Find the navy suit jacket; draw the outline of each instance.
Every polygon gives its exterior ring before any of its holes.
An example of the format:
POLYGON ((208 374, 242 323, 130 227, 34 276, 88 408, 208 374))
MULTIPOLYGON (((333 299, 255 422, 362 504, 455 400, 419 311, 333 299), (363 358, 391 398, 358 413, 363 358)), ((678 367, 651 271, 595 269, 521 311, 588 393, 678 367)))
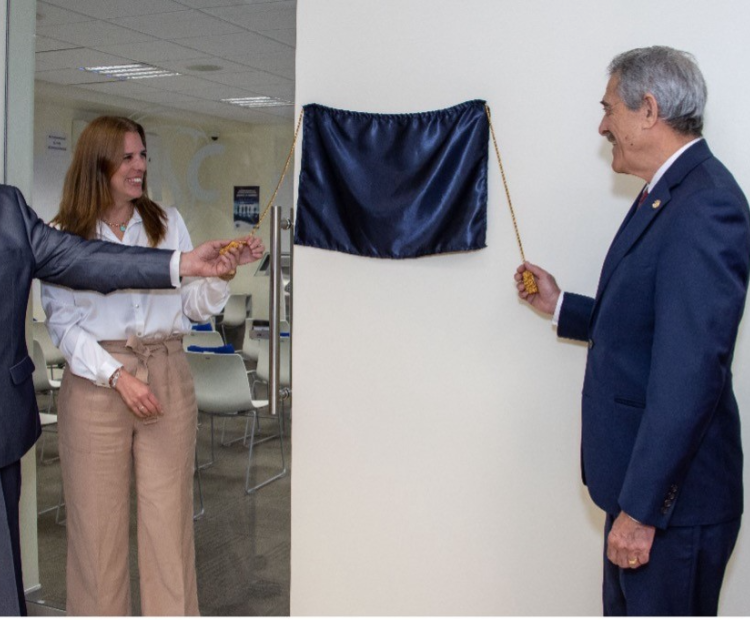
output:
POLYGON ((642 522, 660 527, 719 523, 739 517, 743 511, 742 454, 739 413, 732 386, 731 367, 738 328, 744 308, 750 267, 750 215, 746 198, 729 171, 713 156, 705 141, 700 141, 681 154, 639 208, 634 204, 616 236, 605 259, 595 299, 565 293, 558 326, 560 337, 590 341, 582 397, 582 474, 594 503, 615 516, 622 510, 642 522))
POLYGON ((79 237, 58 231, 45 224, 27 205, 22 195, 16 188, 0 185, 0 294, 3 298, 0 302, 0 468, 19 460, 36 441, 41 431, 32 377, 34 366, 28 354, 25 337, 26 312, 32 279, 37 278, 72 288, 91 289, 107 293, 119 288, 172 288, 168 266, 173 252, 146 248, 137 248, 95 241, 85 241, 79 237))

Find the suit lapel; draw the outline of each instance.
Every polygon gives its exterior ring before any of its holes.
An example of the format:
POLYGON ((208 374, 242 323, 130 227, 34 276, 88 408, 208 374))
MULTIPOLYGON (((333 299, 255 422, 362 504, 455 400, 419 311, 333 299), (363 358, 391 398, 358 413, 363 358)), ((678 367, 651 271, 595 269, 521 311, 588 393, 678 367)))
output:
POLYGON ((667 206, 671 198, 671 190, 676 186, 698 165, 713 155, 703 139, 691 147, 680 156, 670 167, 639 208, 636 201, 631 208, 613 241, 603 265, 596 297, 596 305, 615 271, 622 260, 634 245, 646 232, 654 220, 667 206))
POLYGON ((620 262, 669 202, 670 194, 668 189, 660 183, 649 195, 640 207, 634 203, 635 213, 624 221, 610 248, 603 265, 597 295, 597 299, 601 295, 620 262))

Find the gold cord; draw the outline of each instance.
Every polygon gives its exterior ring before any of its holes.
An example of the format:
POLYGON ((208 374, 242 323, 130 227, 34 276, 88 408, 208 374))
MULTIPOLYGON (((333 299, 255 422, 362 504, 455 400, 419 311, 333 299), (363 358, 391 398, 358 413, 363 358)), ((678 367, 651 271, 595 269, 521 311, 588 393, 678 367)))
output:
MULTIPOLYGON (((498 146, 494 129, 491 118, 491 114, 489 106, 485 103, 485 109, 489 125, 491 135, 498 162, 502 180, 507 199, 508 204, 517 241, 519 248, 522 262, 526 262, 525 256, 517 222, 509 191, 508 185, 498 146)), ((530 294, 536 294, 538 290, 532 274, 528 270, 523 273, 523 280, 526 290, 530 294)))
POLYGON ((289 167, 293 155, 295 150, 303 118, 304 109, 301 109, 299 115, 291 147, 279 180, 273 194, 260 217, 258 221, 252 229, 251 234, 254 235, 259 229, 262 222, 275 200, 289 167))
MULTIPOLYGON (((282 184, 289 167, 292 157, 294 153, 303 117, 303 109, 301 109, 294 135, 292 145, 282 172, 280 178, 271 198, 260 216, 258 221, 254 226, 250 233, 253 237, 259 229, 262 222, 268 212, 274 201, 282 184)), ((220 249, 220 254, 224 254, 232 248, 239 247, 246 244, 244 241, 232 241, 220 249)), ((226 280, 233 278, 236 272, 232 271, 227 274, 226 280)))

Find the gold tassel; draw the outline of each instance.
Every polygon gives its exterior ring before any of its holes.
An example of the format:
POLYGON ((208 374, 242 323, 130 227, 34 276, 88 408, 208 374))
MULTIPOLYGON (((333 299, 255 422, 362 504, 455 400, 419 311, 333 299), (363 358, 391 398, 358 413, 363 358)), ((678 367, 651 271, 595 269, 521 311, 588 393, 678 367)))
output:
POLYGON ((233 240, 228 244, 220 249, 219 254, 223 255, 231 249, 242 247, 246 244, 246 240, 233 240))
POLYGON ((525 289, 528 294, 537 294, 539 291, 533 274, 527 270, 522 273, 523 282, 525 289))

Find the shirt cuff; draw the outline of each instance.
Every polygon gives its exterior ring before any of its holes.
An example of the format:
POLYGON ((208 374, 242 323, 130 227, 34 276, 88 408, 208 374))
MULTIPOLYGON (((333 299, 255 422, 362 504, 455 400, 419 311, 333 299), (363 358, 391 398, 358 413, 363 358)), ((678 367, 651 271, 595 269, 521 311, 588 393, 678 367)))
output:
POLYGON ((558 326, 561 309, 565 293, 561 292, 558 298, 554 314, 552 320, 552 324, 555 328, 558 326))
POLYGON ((180 266, 181 252, 176 250, 174 252, 170 261, 170 274, 171 282, 172 286, 176 288, 180 288, 180 266))
POLYGON ((97 380, 93 382, 99 387, 110 388, 109 380, 114 372, 123 365, 113 358, 112 360, 108 360, 103 363, 102 366, 97 373, 97 380))

